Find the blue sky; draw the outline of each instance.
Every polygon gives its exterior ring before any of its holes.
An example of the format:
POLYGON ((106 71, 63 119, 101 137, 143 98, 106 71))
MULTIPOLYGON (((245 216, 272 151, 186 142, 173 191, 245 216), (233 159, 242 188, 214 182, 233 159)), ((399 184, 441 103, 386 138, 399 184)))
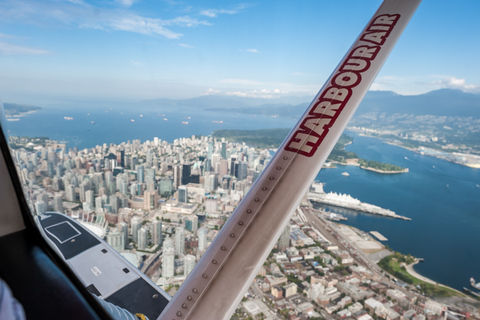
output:
MULTIPOLYGON (((287 96, 312 97, 318 91, 380 4, 380 0, 356 0, 250 1, 103 0, 94 1, 78 0, 1 0, 0 5, 0 95, 3 101, 21 103, 54 98, 136 100, 158 98, 188 98, 209 94, 270 98, 281 98, 287 96)), ((480 0, 423 0, 419 8, 372 86, 372 90, 391 90, 401 94, 418 94, 442 88, 454 88, 475 93, 480 93, 480 18, 480 0)))

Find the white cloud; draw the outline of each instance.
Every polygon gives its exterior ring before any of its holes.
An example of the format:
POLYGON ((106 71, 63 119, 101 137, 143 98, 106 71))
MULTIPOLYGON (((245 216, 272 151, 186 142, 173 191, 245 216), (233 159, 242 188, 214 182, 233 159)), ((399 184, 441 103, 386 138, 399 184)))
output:
POLYGON ((142 62, 131 60, 130 63, 134 66, 143 66, 146 65, 142 62))
POLYGON ((444 78, 436 81, 432 82, 433 85, 438 85, 442 88, 458 89, 467 92, 480 92, 480 85, 468 84, 467 85, 466 79, 460 79, 453 76, 445 76, 444 78))
POLYGON ((253 53, 257 53, 261 52, 257 49, 254 48, 250 49, 246 49, 242 51, 253 53))
POLYGON ((194 46, 182 43, 181 44, 177 44, 180 46, 186 48, 194 48, 194 46))
POLYGON ((209 88, 203 95, 221 95, 228 96, 247 97, 254 98, 273 99, 282 97, 291 94, 291 92, 279 89, 266 89, 244 90, 228 90, 224 91, 216 89, 209 88))
POLYGON ((239 13, 239 12, 247 7, 246 5, 240 5, 236 7, 236 8, 228 10, 229 9, 205 9, 200 11, 199 14, 205 16, 212 18, 214 18, 221 14, 230 14, 230 15, 239 13))
POLYGON ((116 2, 126 7, 129 7, 133 5, 136 1, 134 0, 116 0, 116 2))
POLYGON ((202 94, 205 95, 217 95, 222 93, 222 91, 221 90, 217 90, 210 88, 204 93, 202 94))
POLYGON ((69 0, 65 2, 51 1, 46 0, 41 2, 28 0, 8 0, 0 3, 0 21, 14 21, 18 20, 27 21, 33 21, 36 23, 61 23, 71 25, 76 25, 83 28, 89 28, 108 31, 124 31, 149 35, 156 35, 165 37, 171 39, 177 39, 181 37, 182 33, 170 29, 173 27, 196 27, 202 25, 212 25, 207 21, 198 19, 187 16, 181 16, 170 19, 166 19, 146 17, 137 14, 126 8, 135 2, 135 0, 117 0, 123 4, 121 8, 104 7, 100 8, 79 0, 69 0))
POLYGON ((33 48, 29 47, 15 45, 4 42, 0 42, 0 54, 11 55, 40 55, 49 54, 50 52, 46 50, 33 48))

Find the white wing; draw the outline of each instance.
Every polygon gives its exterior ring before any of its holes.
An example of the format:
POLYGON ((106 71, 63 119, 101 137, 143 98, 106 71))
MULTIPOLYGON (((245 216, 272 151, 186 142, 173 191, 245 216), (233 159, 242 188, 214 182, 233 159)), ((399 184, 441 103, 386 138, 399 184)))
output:
POLYGON ((380 7, 286 139, 272 160, 235 211, 192 272, 162 313, 159 319, 229 319, 287 223, 292 213, 298 205, 340 136, 420 2, 420 0, 386 0, 380 7))

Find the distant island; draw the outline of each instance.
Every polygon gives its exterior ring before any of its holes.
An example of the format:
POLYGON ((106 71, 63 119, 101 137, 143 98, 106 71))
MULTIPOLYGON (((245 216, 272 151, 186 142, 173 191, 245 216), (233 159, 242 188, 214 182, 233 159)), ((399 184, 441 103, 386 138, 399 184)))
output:
POLYGON ((380 173, 390 174, 403 173, 409 172, 409 169, 391 164, 383 163, 375 161, 369 161, 361 159, 360 158, 359 164, 362 169, 368 170, 380 173))
POLYGON ((20 117, 24 115, 25 114, 35 112, 42 109, 40 108, 42 107, 31 106, 13 103, 4 103, 5 117, 9 118, 12 117, 20 117))

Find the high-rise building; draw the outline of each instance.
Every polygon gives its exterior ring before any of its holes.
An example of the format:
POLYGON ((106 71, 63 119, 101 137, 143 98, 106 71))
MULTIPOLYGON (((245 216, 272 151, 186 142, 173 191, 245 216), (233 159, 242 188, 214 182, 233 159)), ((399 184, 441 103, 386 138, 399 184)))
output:
POLYGON ((55 212, 63 213, 63 200, 61 195, 60 194, 56 194, 54 197, 53 202, 53 208, 55 212))
POLYGON ((198 235, 198 251, 203 253, 206 250, 207 246, 207 238, 208 230, 204 228, 200 228, 197 233, 198 235))
POLYGON ((42 200, 37 200, 35 203, 35 207, 37 214, 42 214, 46 212, 47 212, 47 204, 42 200))
POLYGON ((140 217, 136 216, 134 216, 131 221, 132 237, 133 241, 136 243, 138 243, 138 231, 142 226, 142 221, 140 217))
POLYGON ((221 148, 221 157, 224 159, 228 158, 227 157, 226 142, 222 141, 221 148))
POLYGON ((115 250, 119 252, 125 249, 125 240, 124 235, 121 231, 115 230, 113 230, 108 234, 107 239, 107 243, 115 250))
POLYGON ((137 168, 137 181, 140 183, 144 183, 145 181, 145 169, 143 165, 138 165, 137 168))
POLYGON ((185 219, 185 228, 190 231, 194 233, 197 231, 198 227, 198 217, 195 215, 192 216, 185 219))
POLYGON ((190 181, 191 169, 191 165, 189 164, 184 164, 182 167, 182 173, 181 184, 183 185, 187 185, 190 181))
POLYGON ((181 167, 179 165, 175 165, 173 168, 174 180, 173 182, 174 186, 175 191, 181 185, 182 173, 181 167))
POLYGON ((148 246, 149 245, 148 240, 148 230, 145 228, 143 227, 138 230, 138 243, 137 248, 141 250, 145 250, 148 246))
POLYGON ((277 243, 278 249, 279 251, 283 252, 287 249, 286 248, 290 247, 290 224, 287 224, 286 228, 283 231, 278 241, 278 245, 277 243))
POLYGON ((154 168, 150 168, 145 170, 145 182, 148 186, 149 183, 153 183, 155 180, 155 170, 154 168))
POLYGON ((173 237, 166 236, 165 240, 163 241, 163 245, 162 247, 164 252, 167 248, 171 248, 174 249, 174 242, 172 238, 173 237))
POLYGON ((160 195, 164 197, 168 197, 172 195, 173 193, 173 181, 170 179, 161 179, 159 182, 159 191, 160 195))
POLYGON ((72 184, 68 184, 70 185, 67 185, 65 189, 66 189, 66 199, 69 201, 76 201, 77 199, 76 195, 75 186, 72 184))
POLYGON ((123 221, 118 224, 118 227, 124 238, 124 249, 128 244, 128 224, 124 221, 123 221))
POLYGON ((94 203, 94 192, 91 190, 87 190, 85 193, 85 202, 86 202, 92 205, 93 207, 94 203))
POLYGON ((182 226, 177 226, 175 230, 175 255, 183 255, 185 251, 185 234, 184 227, 182 226))
POLYGON ((145 191, 144 194, 144 209, 147 210, 152 210, 156 208, 158 204, 158 193, 155 191, 145 191))
POLYGON ((184 274, 186 278, 191 272, 195 266, 196 262, 196 260, 195 256, 191 255, 186 255, 184 259, 184 274))
POLYGON ((158 220, 153 222, 153 235, 152 239, 154 244, 158 245, 162 245, 162 222, 158 220))
POLYGON ((162 276, 165 278, 172 278, 174 275, 174 271, 175 265, 174 267, 175 259, 175 250, 172 248, 167 248, 163 251, 162 272, 162 276))
POLYGON ((180 186, 178 189, 178 202, 184 203, 188 203, 188 191, 187 187, 183 186, 180 186))

